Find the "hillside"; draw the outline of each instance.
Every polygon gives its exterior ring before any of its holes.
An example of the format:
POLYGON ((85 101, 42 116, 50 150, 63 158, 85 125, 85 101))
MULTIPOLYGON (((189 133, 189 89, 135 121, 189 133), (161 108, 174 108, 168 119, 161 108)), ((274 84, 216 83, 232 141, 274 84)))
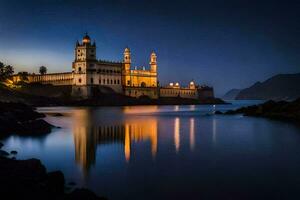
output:
POLYGON ((251 86, 251 87, 241 90, 236 97, 237 100, 294 100, 300 97, 300 73, 296 73, 298 74, 282 74, 276 75, 267 80, 263 82, 258 82, 251 86))
POLYGON ((234 100, 237 96, 241 90, 239 89, 232 89, 228 91, 222 98, 222 99, 227 100, 234 100))

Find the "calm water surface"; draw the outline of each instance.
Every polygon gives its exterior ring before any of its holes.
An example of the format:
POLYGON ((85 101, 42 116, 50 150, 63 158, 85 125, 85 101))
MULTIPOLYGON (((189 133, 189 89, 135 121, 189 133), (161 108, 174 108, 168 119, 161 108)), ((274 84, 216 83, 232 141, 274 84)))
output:
POLYGON ((38 138, 11 136, 5 140, 5 149, 19 151, 18 158, 23 159, 35 157, 41 159, 49 171, 54 170, 62 170, 66 177, 67 182, 72 181, 76 182, 78 187, 87 187, 99 194, 113 200, 124 199, 265 199, 269 198, 278 199, 299 199, 300 181, 300 128, 291 124, 260 118, 244 117, 240 115, 229 116, 213 115, 214 110, 226 110, 258 102, 240 101, 231 105, 163 106, 100 107, 96 108, 71 108, 63 107, 39 108, 38 110, 45 113, 56 112, 64 113, 63 117, 47 116, 46 121, 62 128, 56 129, 47 136, 38 138))

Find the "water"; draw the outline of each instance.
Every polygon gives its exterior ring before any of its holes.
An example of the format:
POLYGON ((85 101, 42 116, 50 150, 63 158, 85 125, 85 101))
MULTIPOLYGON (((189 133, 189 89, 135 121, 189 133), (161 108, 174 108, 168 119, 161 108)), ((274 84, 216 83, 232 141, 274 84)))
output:
POLYGON ((38 108, 42 113, 57 112, 63 113, 64 117, 47 116, 46 121, 62 128, 53 130, 51 134, 39 138, 11 136, 4 141, 6 150, 15 150, 19 152, 16 158, 25 159, 34 157, 41 159, 49 171, 60 170, 64 172, 67 182, 74 181, 78 187, 87 187, 99 194, 113 200, 124 199, 265 199, 269 198, 278 199, 299 199, 298 191, 300 187, 300 128, 292 124, 260 118, 246 117, 239 115, 227 116, 211 114, 216 110, 224 111, 259 102, 247 101, 234 101, 232 105, 162 106, 101 107, 97 108, 68 108, 64 107, 38 108))

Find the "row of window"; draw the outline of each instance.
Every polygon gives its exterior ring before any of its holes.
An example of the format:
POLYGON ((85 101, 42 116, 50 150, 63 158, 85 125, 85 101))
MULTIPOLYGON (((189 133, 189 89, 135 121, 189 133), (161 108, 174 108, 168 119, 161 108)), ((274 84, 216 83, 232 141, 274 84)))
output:
MULTIPOLYGON (((115 80, 111 79, 99 79, 99 84, 107 84, 114 85, 118 85, 120 84, 120 80, 119 79, 115 80)), ((91 84, 94 84, 94 80, 93 78, 89 79, 91 80, 91 84)), ((81 78, 79 78, 78 81, 80 83, 82 82, 81 78)))
POLYGON ((177 95, 181 94, 190 95, 195 95, 195 92, 189 91, 180 91, 166 90, 167 91, 163 91, 162 93, 167 94, 172 94, 173 96, 173 94, 177 95))
POLYGON ((99 69, 98 68, 97 73, 115 73, 120 74, 121 72, 121 70, 111 70, 103 69, 99 69))
MULTIPOLYGON (((80 60, 80 59, 84 57, 82 56, 86 56, 83 54, 77 54, 78 60, 80 60), (81 55, 82 57, 80 57, 81 55)), ((95 55, 93 54, 91 54, 90 57, 95 57, 95 55)))
MULTIPOLYGON (((92 52, 90 53, 94 53, 94 50, 93 49, 89 50, 92 52)), ((78 48, 78 52, 81 52, 80 48, 79 50, 78 48)))
MULTIPOLYGON (((98 68, 97 73, 110 73, 113 74, 111 73, 120 74, 121 72, 121 70, 109 70, 103 69, 99 69, 98 68)), ((81 72, 82 70, 82 69, 80 66, 78 69, 78 72, 81 72)), ((88 70, 91 71, 97 71, 95 70, 88 70)))

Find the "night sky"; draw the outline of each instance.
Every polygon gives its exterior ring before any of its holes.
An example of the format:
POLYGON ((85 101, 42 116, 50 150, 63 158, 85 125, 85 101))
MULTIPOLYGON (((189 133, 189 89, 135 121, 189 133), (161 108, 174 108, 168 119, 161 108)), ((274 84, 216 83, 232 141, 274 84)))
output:
POLYGON ((97 55, 99 59, 114 60, 122 60, 123 49, 127 46, 131 48, 133 66, 148 66, 151 51, 155 50, 158 57, 159 80, 162 84, 178 81, 186 85, 192 78, 198 83, 214 86, 217 95, 221 95, 229 89, 246 87, 279 73, 295 73, 300 72, 300 1, 278 1, 248 0, 232 1, 228 0, 218 1, 209 0, 205 1, 179 1, 175 0, 165 1, 151 0, 147 1, 137 0, 76 1, 48 0, 30 1, 0 0, 0 61, 14 66, 17 71, 37 72, 40 65, 48 66, 48 72, 57 72, 70 71, 74 57, 73 53, 76 40, 81 39, 86 30, 97 45, 97 55))

